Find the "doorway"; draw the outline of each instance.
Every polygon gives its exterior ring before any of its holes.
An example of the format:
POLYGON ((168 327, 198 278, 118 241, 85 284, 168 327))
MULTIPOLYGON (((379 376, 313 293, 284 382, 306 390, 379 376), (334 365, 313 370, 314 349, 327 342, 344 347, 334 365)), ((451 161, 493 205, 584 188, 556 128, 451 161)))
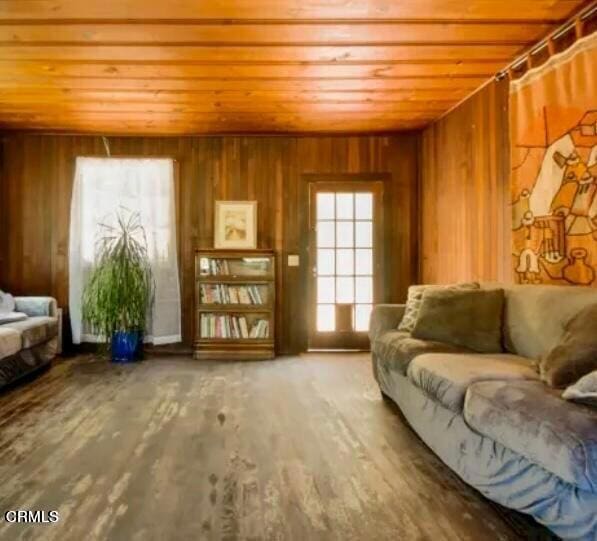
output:
POLYGON ((369 319, 373 304, 379 301, 381 294, 383 255, 383 181, 340 181, 336 182, 310 182, 309 207, 309 254, 310 262, 309 295, 309 349, 369 350, 368 330, 369 319))

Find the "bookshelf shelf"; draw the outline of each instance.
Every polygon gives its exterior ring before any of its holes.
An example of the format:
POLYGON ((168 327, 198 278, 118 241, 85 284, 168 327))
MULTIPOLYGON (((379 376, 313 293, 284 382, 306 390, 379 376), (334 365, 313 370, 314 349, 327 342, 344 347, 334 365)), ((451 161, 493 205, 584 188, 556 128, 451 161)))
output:
MULTIPOLYGON (((201 339, 197 342, 203 344, 228 344, 229 340, 217 338, 212 338, 210 339, 201 339)), ((248 339, 244 339, 249 343, 254 344, 269 344, 271 340, 259 339, 252 339, 248 339)))
POLYGON ((195 270, 196 284, 195 290, 196 300, 194 355, 195 359, 224 359, 237 360, 270 359, 274 357, 275 331, 275 253, 271 250, 197 250, 195 270))
POLYGON ((267 284, 274 280, 273 276, 271 277, 266 277, 259 279, 255 279, 246 277, 234 276, 207 276, 205 277, 199 277, 197 281, 201 283, 212 284, 219 284, 224 283, 235 284, 239 283, 246 284, 267 284))
POLYGON ((269 304, 259 305, 235 304, 203 304, 196 310, 199 312, 238 312, 261 313, 269 313, 272 308, 269 304))

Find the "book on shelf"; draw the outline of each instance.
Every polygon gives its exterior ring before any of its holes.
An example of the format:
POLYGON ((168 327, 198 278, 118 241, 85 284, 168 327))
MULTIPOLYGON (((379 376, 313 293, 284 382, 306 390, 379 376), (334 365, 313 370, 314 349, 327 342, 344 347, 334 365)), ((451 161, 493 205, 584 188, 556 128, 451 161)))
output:
POLYGON ((235 286, 223 284, 200 284, 200 290, 201 302, 207 304, 230 304, 263 305, 264 303, 258 286, 254 285, 245 285, 235 286))
POLYGON ((254 323, 249 334, 249 338, 267 338, 269 335, 269 321, 261 319, 255 322, 254 323))
POLYGON ((242 316, 213 314, 202 314, 200 317, 200 329, 202 338, 249 339, 264 339, 269 337, 269 321, 264 319, 257 319, 252 322, 250 328, 246 317, 242 316))
POLYGON ((204 275, 226 275, 230 274, 228 260, 224 259, 205 258, 201 258, 200 263, 200 273, 204 275))

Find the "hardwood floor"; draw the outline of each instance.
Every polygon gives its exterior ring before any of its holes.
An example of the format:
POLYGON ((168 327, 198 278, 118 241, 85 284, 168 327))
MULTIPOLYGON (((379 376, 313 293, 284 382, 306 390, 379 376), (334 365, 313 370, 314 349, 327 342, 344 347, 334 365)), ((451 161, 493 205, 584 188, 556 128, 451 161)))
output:
POLYGON ((426 448, 393 407, 383 401, 370 374, 368 356, 345 354, 280 358, 272 362, 212 363, 180 358, 156 358, 131 366, 119 366, 85 356, 57 362, 49 371, 0 395, 0 509, 59 510, 61 519, 57 524, 36 525, 10 524, 0 518, 1 540, 233 540, 237 539, 316 540, 481 540, 550 539, 549 534, 520 515, 496 507, 461 482, 426 448))

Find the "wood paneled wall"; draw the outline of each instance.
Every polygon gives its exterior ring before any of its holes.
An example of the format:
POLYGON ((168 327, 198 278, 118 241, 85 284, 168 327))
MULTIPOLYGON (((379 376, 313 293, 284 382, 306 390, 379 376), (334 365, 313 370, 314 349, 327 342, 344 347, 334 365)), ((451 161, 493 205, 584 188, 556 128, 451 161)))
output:
POLYGON ((420 168, 421 173, 420 192, 420 281, 424 283, 446 283, 470 280, 495 281, 510 281, 510 238, 508 104, 508 80, 490 83, 442 119, 424 130, 422 136, 420 168))
MULTIPOLYGON (((407 286, 416 280, 417 264, 417 133, 391 136, 293 137, 113 137, 108 139, 112 156, 169 156, 178 160, 180 201, 177 209, 179 226, 184 338, 187 343, 191 341, 193 320, 193 250, 213 246, 213 200, 222 199, 258 200, 258 243, 261 248, 274 247, 279 259, 278 352, 295 353, 306 349, 307 219, 307 186, 303 175, 317 173, 391 173, 386 188, 387 203, 393 210, 386 215, 387 271, 386 302, 403 301, 407 286), (286 267, 286 255, 301 254, 301 267, 286 267)), ((62 306, 68 306, 68 248, 70 201, 76 156, 106 156, 102 138, 92 136, 62 136, 9 133, 3 137, 3 166, 0 172, 0 286, 17 294, 52 294, 62 306)))

